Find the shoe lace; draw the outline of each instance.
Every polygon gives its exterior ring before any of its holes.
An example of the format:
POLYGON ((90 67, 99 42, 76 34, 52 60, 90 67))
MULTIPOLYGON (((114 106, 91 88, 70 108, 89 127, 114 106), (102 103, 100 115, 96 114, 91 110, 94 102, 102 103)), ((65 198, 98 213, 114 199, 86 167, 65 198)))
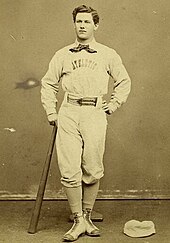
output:
POLYGON ((74 214, 74 223, 71 229, 71 232, 75 230, 78 226, 79 221, 80 223, 79 218, 80 216, 76 215, 78 214, 74 214))
POLYGON ((90 226, 94 227, 93 222, 91 220, 91 209, 88 209, 88 208, 84 210, 84 217, 86 221, 90 224, 90 226))

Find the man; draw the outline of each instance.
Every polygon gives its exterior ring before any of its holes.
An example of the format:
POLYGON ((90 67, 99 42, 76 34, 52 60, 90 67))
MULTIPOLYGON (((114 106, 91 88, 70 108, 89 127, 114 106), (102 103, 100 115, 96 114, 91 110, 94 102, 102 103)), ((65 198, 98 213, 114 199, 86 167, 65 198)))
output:
POLYGON ((97 29, 99 24, 99 17, 96 11, 90 7, 82 5, 74 9, 73 14, 73 18, 76 37, 76 42, 56 52, 49 65, 49 68, 42 80, 41 97, 42 103, 46 111, 49 123, 53 125, 57 122, 58 128, 56 143, 59 167, 61 174, 61 182, 64 186, 70 207, 74 217, 74 223, 72 227, 64 236, 64 241, 76 241, 80 235, 85 233, 90 236, 100 236, 100 231, 92 222, 90 218, 91 214, 97 195, 99 187, 99 182, 102 177, 104 172, 103 165, 103 159, 107 122, 106 115, 114 112, 126 101, 130 91, 131 82, 126 70, 119 56, 114 50, 99 43, 94 38, 94 33, 97 29), (56 110, 58 86, 61 82, 65 94, 63 102, 57 115, 56 110), (114 89, 108 104, 103 99, 103 95, 107 94, 109 75, 114 79, 114 89))

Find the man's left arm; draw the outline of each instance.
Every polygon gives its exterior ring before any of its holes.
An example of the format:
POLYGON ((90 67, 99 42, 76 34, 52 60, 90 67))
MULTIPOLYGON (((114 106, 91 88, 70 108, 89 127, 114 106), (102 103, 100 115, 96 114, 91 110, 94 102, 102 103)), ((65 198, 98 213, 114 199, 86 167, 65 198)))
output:
POLYGON ((113 50, 112 56, 109 61, 108 71, 109 75, 113 78, 114 82, 114 86, 110 101, 109 102, 107 105, 106 102, 104 102, 103 107, 104 108, 106 113, 109 114, 111 114, 119 108, 122 104, 126 102, 127 99, 131 89, 131 80, 125 68, 119 55, 114 51, 113 50))

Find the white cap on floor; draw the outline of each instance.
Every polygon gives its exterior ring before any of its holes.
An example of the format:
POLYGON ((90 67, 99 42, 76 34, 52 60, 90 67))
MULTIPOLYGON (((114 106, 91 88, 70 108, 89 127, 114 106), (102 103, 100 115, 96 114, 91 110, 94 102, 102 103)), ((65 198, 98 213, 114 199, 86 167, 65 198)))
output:
POLYGON ((156 232, 154 223, 151 221, 142 221, 142 222, 135 220, 131 220, 127 222, 126 222, 124 226, 124 234, 125 234, 131 237, 145 237, 155 234, 156 232))

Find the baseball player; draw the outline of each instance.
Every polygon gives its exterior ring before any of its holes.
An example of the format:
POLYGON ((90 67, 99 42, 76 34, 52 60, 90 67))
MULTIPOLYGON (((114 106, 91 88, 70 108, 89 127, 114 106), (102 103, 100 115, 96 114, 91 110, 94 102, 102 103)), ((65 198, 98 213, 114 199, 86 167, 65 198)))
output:
POLYGON ((93 8, 83 5, 74 9, 73 14, 73 19, 76 36, 76 42, 57 51, 50 62, 48 71, 42 79, 41 94, 41 100, 47 115, 48 120, 51 125, 58 124, 58 130, 56 140, 56 144, 59 168, 61 173, 61 183, 63 184, 74 219, 74 223, 70 230, 64 236, 64 241, 76 241, 80 235, 86 233, 87 235, 95 237, 100 236, 100 230, 91 222, 91 214, 97 195, 99 187, 99 180, 104 176, 103 159, 107 122, 107 114, 111 114, 117 110, 126 101, 130 91, 131 83, 129 76, 119 56, 116 51, 104 45, 97 42, 94 37, 94 32, 98 29, 99 23, 99 17, 97 12, 93 8), (57 102, 57 93, 61 82, 62 87, 65 92, 64 99, 58 113, 56 108, 57 102), (114 88, 109 102, 103 101, 103 97, 108 91, 108 83, 110 75, 113 79, 114 83, 114 88))

